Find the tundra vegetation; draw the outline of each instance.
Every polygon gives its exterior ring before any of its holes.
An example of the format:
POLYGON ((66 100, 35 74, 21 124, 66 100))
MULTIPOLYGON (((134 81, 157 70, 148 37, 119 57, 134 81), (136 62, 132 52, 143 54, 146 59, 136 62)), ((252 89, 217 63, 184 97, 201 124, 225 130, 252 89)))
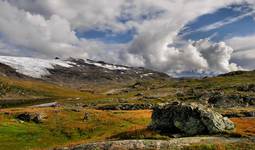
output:
POLYGON ((225 138, 229 140, 218 140, 207 142, 192 143, 179 147, 186 150, 201 149, 215 150, 246 149, 254 149, 255 145, 254 141, 255 133, 255 94, 254 90, 255 80, 255 71, 249 72, 237 72, 215 77, 195 79, 176 79, 172 78, 166 79, 161 78, 132 80, 125 82, 120 82, 112 81, 106 84, 93 82, 79 86, 81 87, 64 85, 57 83, 28 78, 24 79, 2 76, 0 78, 0 107, 0 149, 43 149, 67 147, 87 143, 117 140, 142 140, 146 139, 155 140, 165 140, 178 139, 180 134, 165 134, 148 128, 151 122, 152 108, 162 103, 171 103, 175 101, 189 103, 199 103, 229 118, 235 125, 235 130, 230 132, 205 135, 191 135, 195 137, 208 137, 225 138), (48 106, 38 105, 45 103, 53 104, 48 106))

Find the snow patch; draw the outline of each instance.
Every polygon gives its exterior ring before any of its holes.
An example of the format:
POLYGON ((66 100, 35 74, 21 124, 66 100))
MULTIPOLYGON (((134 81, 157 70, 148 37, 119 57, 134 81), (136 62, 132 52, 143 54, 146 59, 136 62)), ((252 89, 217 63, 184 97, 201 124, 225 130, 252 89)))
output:
POLYGON ((146 73, 148 74, 144 74, 140 75, 141 78, 146 77, 153 75, 153 73, 146 73))
POLYGON ((45 59, 32 58, 26 57, 20 57, 4 56, 0 56, 0 62, 13 68, 16 69, 17 72, 28 76, 36 78, 40 78, 43 76, 48 75, 50 74, 48 70, 49 69, 54 69, 54 66, 58 65, 59 66, 69 68, 76 64, 74 63, 69 61, 65 61, 56 59, 49 60, 45 59))
POLYGON ((104 68, 111 70, 129 70, 129 68, 123 66, 119 66, 110 64, 105 64, 97 62, 93 62, 89 60, 86 60, 86 63, 89 64, 104 68))

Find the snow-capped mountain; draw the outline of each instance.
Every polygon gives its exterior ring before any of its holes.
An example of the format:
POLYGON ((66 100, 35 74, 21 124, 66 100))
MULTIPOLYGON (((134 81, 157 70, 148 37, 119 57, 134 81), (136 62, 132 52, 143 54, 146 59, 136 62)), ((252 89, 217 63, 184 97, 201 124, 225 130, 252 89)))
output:
POLYGON ((95 61, 87 59, 85 60, 81 59, 77 59, 71 58, 64 60, 58 58, 54 59, 44 59, 25 57, 0 56, 0 74, 9 76, 16 75, 33 78, 58 82, 63 82, 67 83, 93 81, 93 82, 104 81, 122 81, 139 79, 148 78, 168 78, 168 75, 143 68, 130 67, 119 65, 110 64, 100 61, 95 61))
POLYGON ((76 64, 69 61, 64 61, 55 59, 53 60, 40 59, 36 58, 22 57, 16 57, 4 56, 0 56, 0 63, 4 64, 11 67, 17 71, 18 73, 35 78, 40 78, 44 76, 49 75, 49 73, 48 69, 54 69, 54 66, 61 66, 67 68, 73 67, 71 66, 76 64))

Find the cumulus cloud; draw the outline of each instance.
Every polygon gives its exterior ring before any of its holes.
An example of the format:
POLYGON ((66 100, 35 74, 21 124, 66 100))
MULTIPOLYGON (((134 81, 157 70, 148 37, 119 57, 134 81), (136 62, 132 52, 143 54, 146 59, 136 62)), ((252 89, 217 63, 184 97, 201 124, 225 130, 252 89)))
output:
POLYGON ((254 44, 255 39, 255 35, 249 35, 251 36, 239 37, 234 37, 230 39, 226 40, 226 44, 227 43, 236 50, 235 51, 233 54, 232 59, 233 63, 234 62, 241 65, 242 66, 247 69, 254 69, 255 67, 255 42, 254 44))
POLYGON ((66 19, 70 22, 73 29, 80 29, 84 30, 94 28, 99 28, 103 30, 108 29, 119 31, 125 28, 122 23, 117 22, 116 19, 120 15, 122 7, 125 1, 125 0, 112 1, 106 0, 100 0, 100 2, 93 0, 76 0, 72 1, 68 0, 42 0, 44 1, 36 0, 8 0, 11 4, 19 8, 36 14, 40 14, 49 19, 53 14, 55 14, 66 19))
POLYGON ((63 18, 56 15, 52 15, 47 21, 43 16, 37 14, 33 14, 20 10, 15 7, 4 1, 0 1, 0 15, 1 13, 0 22, 0 32, 2 33, 2 37, 3 41, 20 49, 25 49, 24 51, 30 50, 34 53, 44 56, 55 55, 63 53, 64 54, 75 54, 75 51, 79 51, 81 49, 74 45, 79 41, 75 35, 74 31, 71 30, 69 22, 63 18))
POLYGON ((130 53, 137 56, 142 56, 142 59, 139 60, 143 62, 142 64, 145 64, 151 68, 159 70, 164 72, 168 72, 170 74, 176 74, 187 71, 207 72, 208 73, 214 72, 215 73, 221 73, 238 70, 243 68, 237 66, 235 63, 230 63, 231 56, 234 50, 229 46, 227 46, 225 42, 215 43, 211 42, 206 39, 195 41, 184 42, 177 47, 173 46, 176 41, 172 41, 172 46, 169 42, 169 40, 166 36, 165 40, 162 40, 162 38, 156 37, 153 39, 147 39, 151 36, 145 36, 140 39, 136 39, 136 42, 132 43, 130 49, 130 53), (143 48, 146 52, 139 50, 143 48), (150 44, 151 41, 154 44, 150 44), (161 51, 155 51, 159 49, 161 51))
POLYGON ((222 7, 226 7, 230 4, 244 2, 244 0, 223 0, 215 2, 215 0, 209 0, 205 1, 201 0, 138 0, 102 0, 98 1, 92 0, 43 0, 0 0, 0 53, 5 54, 16 55, 43 57, 53 57, 57 56, 64 57, 75 57, 88 58, 129 65, 146 67, 170 73, 176 73, 190 70, 222 72, 226 72, 238 69, 237 65, 230 63, 230 59, 233 49, 228 46, 224 43, 212 43, 207 40, 193 41, 183 41, 178 36, 178 32, 189 22, 204 14, 213 12, 222 7), (128 43, 122 44, 118 44, 106 43, 97 39, 93 40, 77 37, 76 32, 88 31, 92 29, 103 31, 110 31, 116 34, 130 30, 135 30, 134 39, 128 43))
POLYGON ((223 72, 235 71, 236 70, 241 69, 241 67, 239 67, 234 63, 230 63, 231 56, 234 50, 229 46, 227 46, 225 42, 216 43, 212 43, 207 40, 200 40, 193 43, 193 44, 202 55, 207 61, 208 65, 208 69, 214 72, 216 72, 218 71, 222 73, 223 72))

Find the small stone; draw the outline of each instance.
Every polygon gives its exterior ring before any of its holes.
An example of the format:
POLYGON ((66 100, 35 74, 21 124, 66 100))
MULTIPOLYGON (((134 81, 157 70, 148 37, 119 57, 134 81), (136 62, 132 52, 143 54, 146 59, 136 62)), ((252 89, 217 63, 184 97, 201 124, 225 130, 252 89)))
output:
POLYGON ((83 121, 88 121, 90 116, 91 115, 87 112, 85 112, 83 119, 83 121))

